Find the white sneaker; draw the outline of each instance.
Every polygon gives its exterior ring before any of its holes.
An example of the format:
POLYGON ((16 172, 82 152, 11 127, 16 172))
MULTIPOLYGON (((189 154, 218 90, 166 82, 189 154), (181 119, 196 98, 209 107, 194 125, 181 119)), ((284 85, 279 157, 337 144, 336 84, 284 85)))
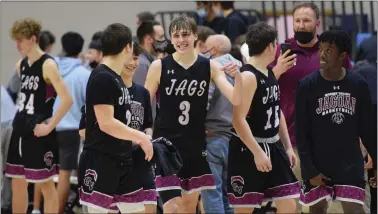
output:
POLYGON ((41 214, 40 210, 34 210, 33 209, 32 214, 41 214))

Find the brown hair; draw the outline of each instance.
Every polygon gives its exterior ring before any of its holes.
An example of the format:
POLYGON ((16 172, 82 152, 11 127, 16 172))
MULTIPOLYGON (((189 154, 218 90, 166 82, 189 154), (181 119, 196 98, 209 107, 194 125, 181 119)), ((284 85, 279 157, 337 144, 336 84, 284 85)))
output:
POLYGON ((205 42, 209 36, 214 35, 216 35, 216 32, 212 29, 206 26, 200 26, 202 25, 198 26, 197 30, 198 34, 198 39, 195 41, 194 46, 196 47, 198 41, 200 41, 205 42))
POLYGON ((318 6, 315 3, 311 2, 295 2, 294 4, 293 15, 297 9, 304 8, 310 8, 314 11, 317 21, 320 17, 320 14, 318 6))
POLYGON ((188 16, 184 15, 177 17, 172 20, 169 26, 169 32, 171 35, 174 31, 185 30, 183 31, 188 31, 195 34, 197 33, 197 27, 196 23, 194 19, 188 16))
POLYGON ((23 38, 30 39, 33 35, 34 37, 35 35, 37 43, 39 40, 39 38, 42 27, 40 22, 34 19, 30 18, 27 18, 23 19, 15 21, 10 31, 10 35, 13 40, 23 38))

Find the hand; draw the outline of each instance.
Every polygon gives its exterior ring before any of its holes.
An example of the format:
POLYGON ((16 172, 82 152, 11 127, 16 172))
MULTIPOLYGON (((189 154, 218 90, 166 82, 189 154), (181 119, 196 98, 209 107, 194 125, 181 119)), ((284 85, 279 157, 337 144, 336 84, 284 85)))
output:
POLYGON ((373 162, 371 157, 368 153, 368 160, 365 164, 365 169, 369 169, 373 168, 373 162))
POLYGON ((330 180, 329 178, 320 173, 321 174, 319 174, 316 176, 310 179, 310 181, 311 185, 316 186, 320 186, 325 185, 324 181, 326 180, 330 180))
POLYGON ((49 124, 41 123, 43 124, 37 124, 34 129, 34 134, 36 137, 40 137, 48 135, 53 129, 49 124))
POLYGON ((145 154, 145 160, 150 161, 152 159, 153 155, 153 146, 150 139, 152 138, 150 136, 145 134, 142 132, 141 132, 142 134, 141 139, 139 143, 139 144, 144 152, 145 154))
POLYGON ((221 68, 221 70, 225 72, 230 76, 233 78, 235 78, 235 75, 238 73, 240 73, 239 68, 236 64, 231 62, 232 63, 228 63, 221 68))
POLYGON ((373 177, 369 179, 369 183, 372 188, 377 188, 377 172, 378 171, 374 170, 374 177, 373 177))
POLYGON ((262 172, 268 172, 272 170, 272 166, 271 161, 264 151, 262 150, 261 150, 256 154, 254 154, 254 159, 257 169, 262 172))
POLYGON ((276 70, 281 74, 285 73, 288 70, 294 66, 296 62, 296 54, 293 54, 289 56, 287 55, 289 54, 291 50, 287 50, 286 52, 282 54, 282 51, 280 52, 280 56, 278 57, 276 65, 274 68, 276 70))
POLYGON ((286 152, 288 156, 290 162, 290 166, 291 168, 295 168, 295 167, 297 164, 297 158, 292 148, 290 148, 286 150, 286 152))

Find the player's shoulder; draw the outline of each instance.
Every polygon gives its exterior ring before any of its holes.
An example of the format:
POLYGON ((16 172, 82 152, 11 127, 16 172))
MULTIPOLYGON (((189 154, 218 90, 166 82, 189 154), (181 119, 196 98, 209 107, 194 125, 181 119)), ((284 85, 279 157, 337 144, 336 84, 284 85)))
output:
POLYGON ((145 98, 147 97, 149 98, 150 96, 149 91, 142 85, 135 83, 134 84, 135 90, 138 94, 142 94, 144 98, 145 96, 145 98))
POLYGON ((55 58, 50 57, 46 57, 46 58, 43 62, 43 66, 42 64, 43 69, 56 69, 57 71, 58 67, 57 62, 53 59, 55 58))
POLYGON ((144 93, 149 91, 144 87, 144 86, 137 83, 133 82, 134 88, 135 86, 136 91, 144 93))
POLYGON ((115 75, 110 71, 107 67, 103 66, 100 64, 92 71, 89 77, 88 84, 95 84, 101 82, 107 82, 112 81, 116 79, 115 75))
POLYGON ((152 62, 150 66, 153 68, 161 68, 162 64, 165 59, 165 58, 161 59, 156 59, 153 61, 152 62))

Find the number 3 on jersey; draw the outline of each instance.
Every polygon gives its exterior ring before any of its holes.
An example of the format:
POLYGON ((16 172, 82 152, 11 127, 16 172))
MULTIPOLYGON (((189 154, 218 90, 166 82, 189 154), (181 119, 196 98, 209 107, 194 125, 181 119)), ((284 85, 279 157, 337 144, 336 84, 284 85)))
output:
POLYGON ((19 112, 23 111, 25 107, 25 109, 27 110, 27 114, 31 114, 30 115, 34 114, 34 94, 30 94, 29 100, 27 102, 26 106, 25 106, 26 96, 24 93, 20 92, 19 94, 18 101, 18 106, 19 112))
POLYGON ((182 112, 183 113, 179 116, 178 120, 181 125, 187 125, 189 122, 189 117, 190 103, 187 101, 182 101, 179 106, 179 107, 182 112))
MULTIPOLYGON (((267 115, 268 119, 267 117, 267 122, 264 128, 266 130, 272 128, 271 120, 272 112, 273 114, 272 107, 270 108, 266 111, 267 115)), ((277 106, 279 105, 275 106, 275 113, 274 111, 275 117, 274 128, 276 128, 279 124, 279 106, 277 106)))

